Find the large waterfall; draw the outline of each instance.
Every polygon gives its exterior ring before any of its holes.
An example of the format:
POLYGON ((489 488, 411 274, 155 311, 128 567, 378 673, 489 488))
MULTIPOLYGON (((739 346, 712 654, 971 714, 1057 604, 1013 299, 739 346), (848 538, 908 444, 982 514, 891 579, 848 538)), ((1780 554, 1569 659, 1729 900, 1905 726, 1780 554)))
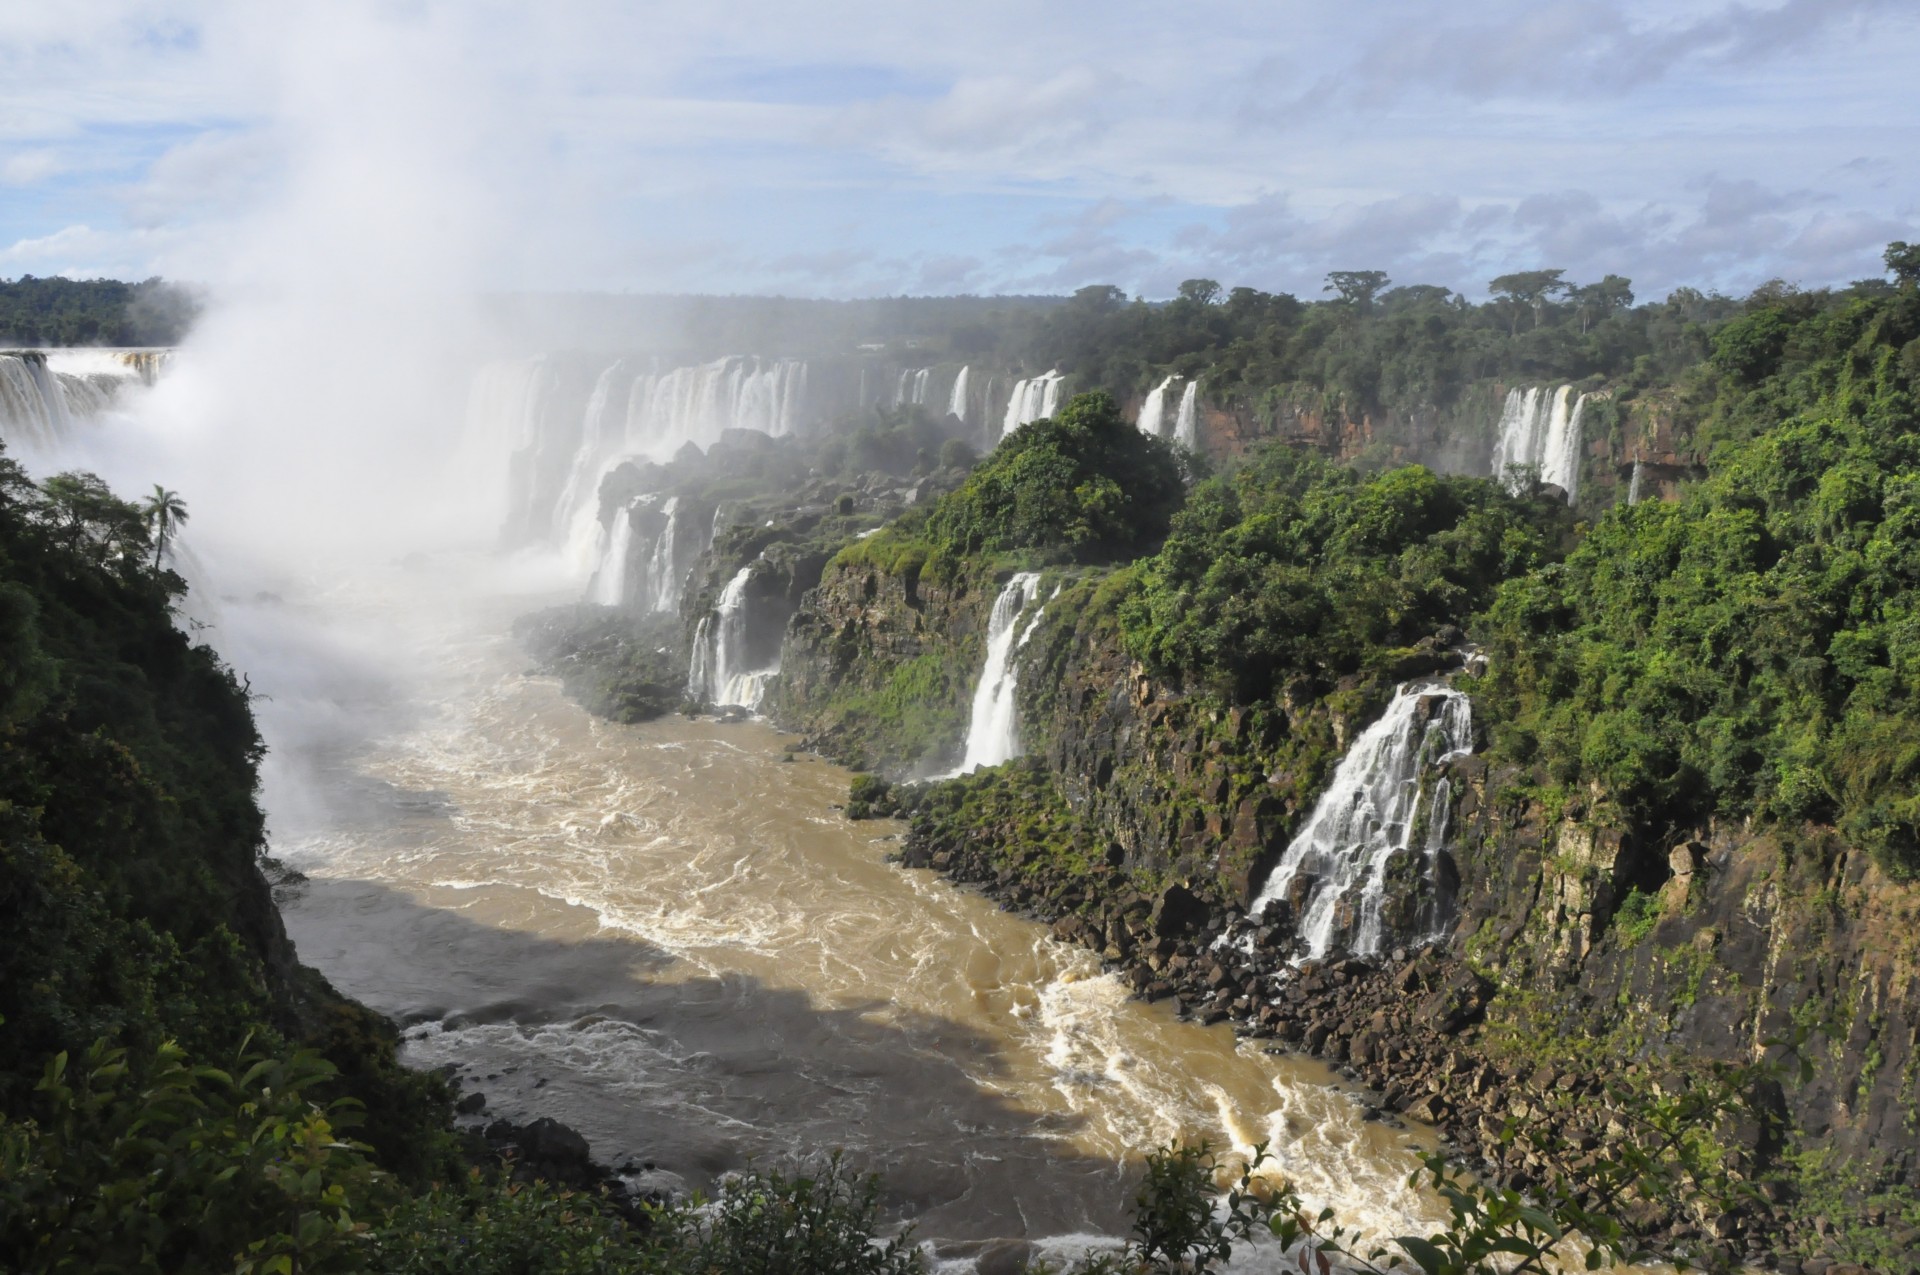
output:
POLYGON ((76 348, 0 352, 0 437, 10 444, 36 451, 58 447, 68 436, 74 422, 92 419, 109 410, 128 387, 150 386, 172 358, 172 351, 76 348))
POLYGON ((1149 392, 1143 403, 1136 425, 1141 433, 1163 438, 1166 434, 1166 398, 1171 387, 1179 378, 1175 375, 1170 375, 1149 392))
POLYGON ((964 425, 970 422, 968 394, 969 390, 970 370, 969 366, 962 366, 956 377, 949 395, 947 411, 964 425))
POLYGON ((1505 479, 1509 466, 1519 465, 1536 469, 1542 482, 1562 488, 1570 503, 1576 498, 1580 475, 1584 408, 1590 397, 1584 393, 1575 397, 1572 385, 1563 385, 1551 393, 1541 387, 1510 391, 1504 403, 1492 465, 1493 476, 1505 479))
POLYGON ((708 449, 729 429, 748 429, 778 437, 797 431, 807 409, 808 365, 800 360, 734 356, 700 364, 664 368, 647 360, 623 358, 602 366, 585 392, 585 376, 556 355, 491 364, 477 374, 469 397, 469 447, 479 455, 513 455, 508 530, 511 539, 562 545, 582 572, 605 547, 599 529, 600 480, 622 459, 636 456, 663 461, 688 442, 708 449))
POLYGON ((1035 420, 1052 417, 1057 412, 1060 392, 1065 376, 1057 370, 1052 370, 1038 377, 1016 381, 1003 419, 1001 432, 1002 438, 1020 426, 1035 420))
POLYGON ((1186 383, 1178 409, 1174 434, 1175 441, 1192 451, 1199 447, 1197 425, 1197 400, 1198 380, 1191 380, 1186 383))
POLYGON ((1294 911, 1297 931, 1315 959, 1339 945, 1363 956, 1381 951, 1388 870, 1397 858, 1409 854, 1423 808, 1428 813, 1429 835, 1422 844, 1423 874, 1430 882, 1445 831, 1447 792, 1439 769, 1447 760, 1472 752, 1471 705, 1465 694, 1434 683, 1400 685, 1386 712, 1357 739, 1340 763, 1330 785, 1280 859, 1249 911, 1256 917, 1273 901, 1286 901, 1294 911))
POLYGON ((698 623, 695 635, 688 689, 689 698, 718 705, 757 709, 769 684, 779 669, 777 648, 771 665, 756 665, 751 653, 750 600, 746 592, 753 573, 752 563, 740 570, 724 588, 712 612, 698 623))
POLYGON ((1013 659, 1032 636, 1042 616, 1038 609, 1024 629, 1017 625, 1022 614, 1034 602, 1040 578, 1037 572, 1016 573, 997 597, 989 620, 986 655, 981 676, 974 696, 963 762, 955 773, 966 773, 979 767, 999 765, 1017 756, 1020 750, 1016 696, 1018 671, 1013 659))

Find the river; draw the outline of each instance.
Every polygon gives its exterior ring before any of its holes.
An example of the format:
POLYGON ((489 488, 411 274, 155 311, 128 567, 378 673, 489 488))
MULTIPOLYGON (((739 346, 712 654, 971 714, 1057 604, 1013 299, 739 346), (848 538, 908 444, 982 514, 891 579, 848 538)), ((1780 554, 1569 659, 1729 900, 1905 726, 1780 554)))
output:
POLYGON ((299 953, 341 989, 403 1022, 408 1063, 450 1067, 487 1098, 487 1118, 551 1115, 581 1130, 603 1160, 643 1162, 696 1188, 750 1162, 780 1167, 799 1149, 844 1148, 855 1163, 885 1175, 887 1209, 951 1251, 994 1237, 1038 1239, 1122 1233, 1139 1152, 1178 1135, 1242 1147, 1264 1139, 1308 1199, 1379 1235, 1437 1221, 1436 1204, 1407 1187, 1417 1136, 1371 1121, 1328 1068, 1177 1019, 1168 1006, 1133 1001, 1091 955, 931 874, 886 863, 900 825, 843 819, 847 771, 803 754, 766 723, 671 718, 631 727, 594 720, 528 667, 506 632, 513 615, 563 596, 473 560, 411 561, 231 600, 221 622, 237 664, 259 659, 271 697, 259 706, 273 752, 266 788, 276 856, 308 877, 283 903, 299 953))

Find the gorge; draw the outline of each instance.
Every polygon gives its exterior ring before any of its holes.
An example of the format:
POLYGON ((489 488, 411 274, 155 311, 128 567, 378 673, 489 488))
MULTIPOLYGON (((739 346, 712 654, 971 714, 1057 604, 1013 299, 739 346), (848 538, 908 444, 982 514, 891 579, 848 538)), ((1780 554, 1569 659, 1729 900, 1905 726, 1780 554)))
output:
MULTIPOLYGON (((913 1219, 938 1260, 984 1271, 1124 1232, 1134 1155, 1175 1137, 1268 1149, 1303 1197, 1385 1236, 1445 1226, 1444 1202, 1407 1183, 1434 1131, 1498 1181, 1557 1191, 1633 1117, 1620 1083, 1661 1098, 1793 1043, 1813 1054, 1810 1080, 1749 1085, 1757 1123, 1726 1126, 1716 1164, 1762 1189, 1713 1214, 1688 1201, 1642 1201, 1632 1225, 1707 1261, 1832 1262, 1844 1240, 1807 1210, 1877 1212, 1891 1253, 1911 1176, 1912 1000, 1901 927, 1912 906, 1901 719, 1886 708, 1902 631, 1871 607, 1764 660, 1754 617, 1818 627, 1833 613, 1785 599, 1903 598, 1897 572, 1861 584, 1804 574, 1820 555, 1893 573, 1904 534, 1898 483, 1916 318, 1900 291, 1795 314, 1803 343, 1758 379, 1714 355, 1680 393, 1588 379, 1476 380, 1443 409, 1329 401, 1313 411, 1285 385, 1246 395, 1225 371, 1147 367, 1103 392, 1061 362, 612 353, 523 355, 476 370, 451 468, 475 489, 463 543, 291 564, 188 538, 212 640, 254 680, 270 751, 265 791, 288 933, 336 986, 401 1024, 406 1060, 459 1078, 474 1126, 558 1114, 636 1191, 684 1191, 805 1144, 884 1172, 886 1218, 913 1219), (528 612, 618 639, 518 654, 508 635, 528 612), (1792 357, 1872 370, 1847 412, 1792 357), (591 679, 647 692, 608 721, 568 697, 591 679), (1817 703, 1824 734, 1795 733, 1817 703)), ((86 459, 110 455, 142 396, 87 407, 29 356, 17 362, 7 446, 46 474, 83 435, 86 459)))

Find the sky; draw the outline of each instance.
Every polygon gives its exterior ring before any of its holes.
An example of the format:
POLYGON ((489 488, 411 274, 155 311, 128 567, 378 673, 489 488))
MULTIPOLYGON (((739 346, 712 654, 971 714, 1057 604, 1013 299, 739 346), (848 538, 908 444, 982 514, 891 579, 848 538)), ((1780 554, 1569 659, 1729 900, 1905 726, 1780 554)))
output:
POLYGON ((945 293, 1061 293, 1094 283, 1161 298, 1193 276, 1318 297, 1328 270, 1385 269, 1397 283, 1436 283, 1479 297, 1494 274, 1560 267, 1576 282, 1622 273, 1644 299, 1687 285, 1739 294, 1773 277, 1809 287, 1878 275, 1885 243, 1920 235, 1920 5, 1910 0, 1530 0, 1204 3, 962 0, 943 5, 715 0, 702 3, 169 0, 0 0, 0 274, 181 278, 237 294, 265 282, 350 295, 370 282, 410 289, 656 291, 842 296, 945 293))

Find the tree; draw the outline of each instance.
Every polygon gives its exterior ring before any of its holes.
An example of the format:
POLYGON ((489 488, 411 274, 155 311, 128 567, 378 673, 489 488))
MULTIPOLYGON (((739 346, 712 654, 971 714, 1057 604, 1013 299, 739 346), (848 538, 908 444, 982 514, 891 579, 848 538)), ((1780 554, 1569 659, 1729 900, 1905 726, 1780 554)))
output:
POLYGON ((1508 302, 1511 307, 1510 335, 1517 335, 1517 321, 1520 310, 1524 308, 1533 310, 1537 328, 1547 301, 1553 294, 1567 292, 1570 286, 1562 278, 1565 269, 1553 269, 1517 272, 1497 277, 1489 282, 1489 289, 1497 296, 1508 302))
POLYGON ((1623 276, 1609 274, 1597 283, 1572 287, 1568 295, 1575 304, 1581 320, 1580 332, 1584 335, 1594 324, 1602 321, 1616 313, 1631 309, 1634 299, 1630 280, 1623 276))
POLYGON ((1180 284, 1178 290, 1179 299, 1202 307, 1213 304, 1218 300, 1223 288, 1218 282, 1208 279, 1189 279, 1180 284))
POLYGON ((1327 274, 1327 284, 1323 291, 1337 292, 1342 300, 1363 312, 1369 310, 1375 297, 1391 283, 1389 276, 1384 271, 1368 270, 1364 271, 1334 271, 1327 274))
POLYGON ((1074 293, 1073 300, 1076 305, 1097 312, 1109 311, 1123 306, 1127 300, 1125 292, 1114 285, 1090 285, 1079 289, 1074 293))
POLYGON ((1920 286, 1920 244, 1910 245, 1903 241, 1894 241, 1888 245, 1884 257, 1888 272, 1894 275, 1897 281, 1904 286, 1920 286))
POLYGON ((140 511, 150 531, 154 549, 154 567, 157 572, 171 537, 189 521, 187 506, 178 494, 156 483, 151 494, 141 505, 140 511))

